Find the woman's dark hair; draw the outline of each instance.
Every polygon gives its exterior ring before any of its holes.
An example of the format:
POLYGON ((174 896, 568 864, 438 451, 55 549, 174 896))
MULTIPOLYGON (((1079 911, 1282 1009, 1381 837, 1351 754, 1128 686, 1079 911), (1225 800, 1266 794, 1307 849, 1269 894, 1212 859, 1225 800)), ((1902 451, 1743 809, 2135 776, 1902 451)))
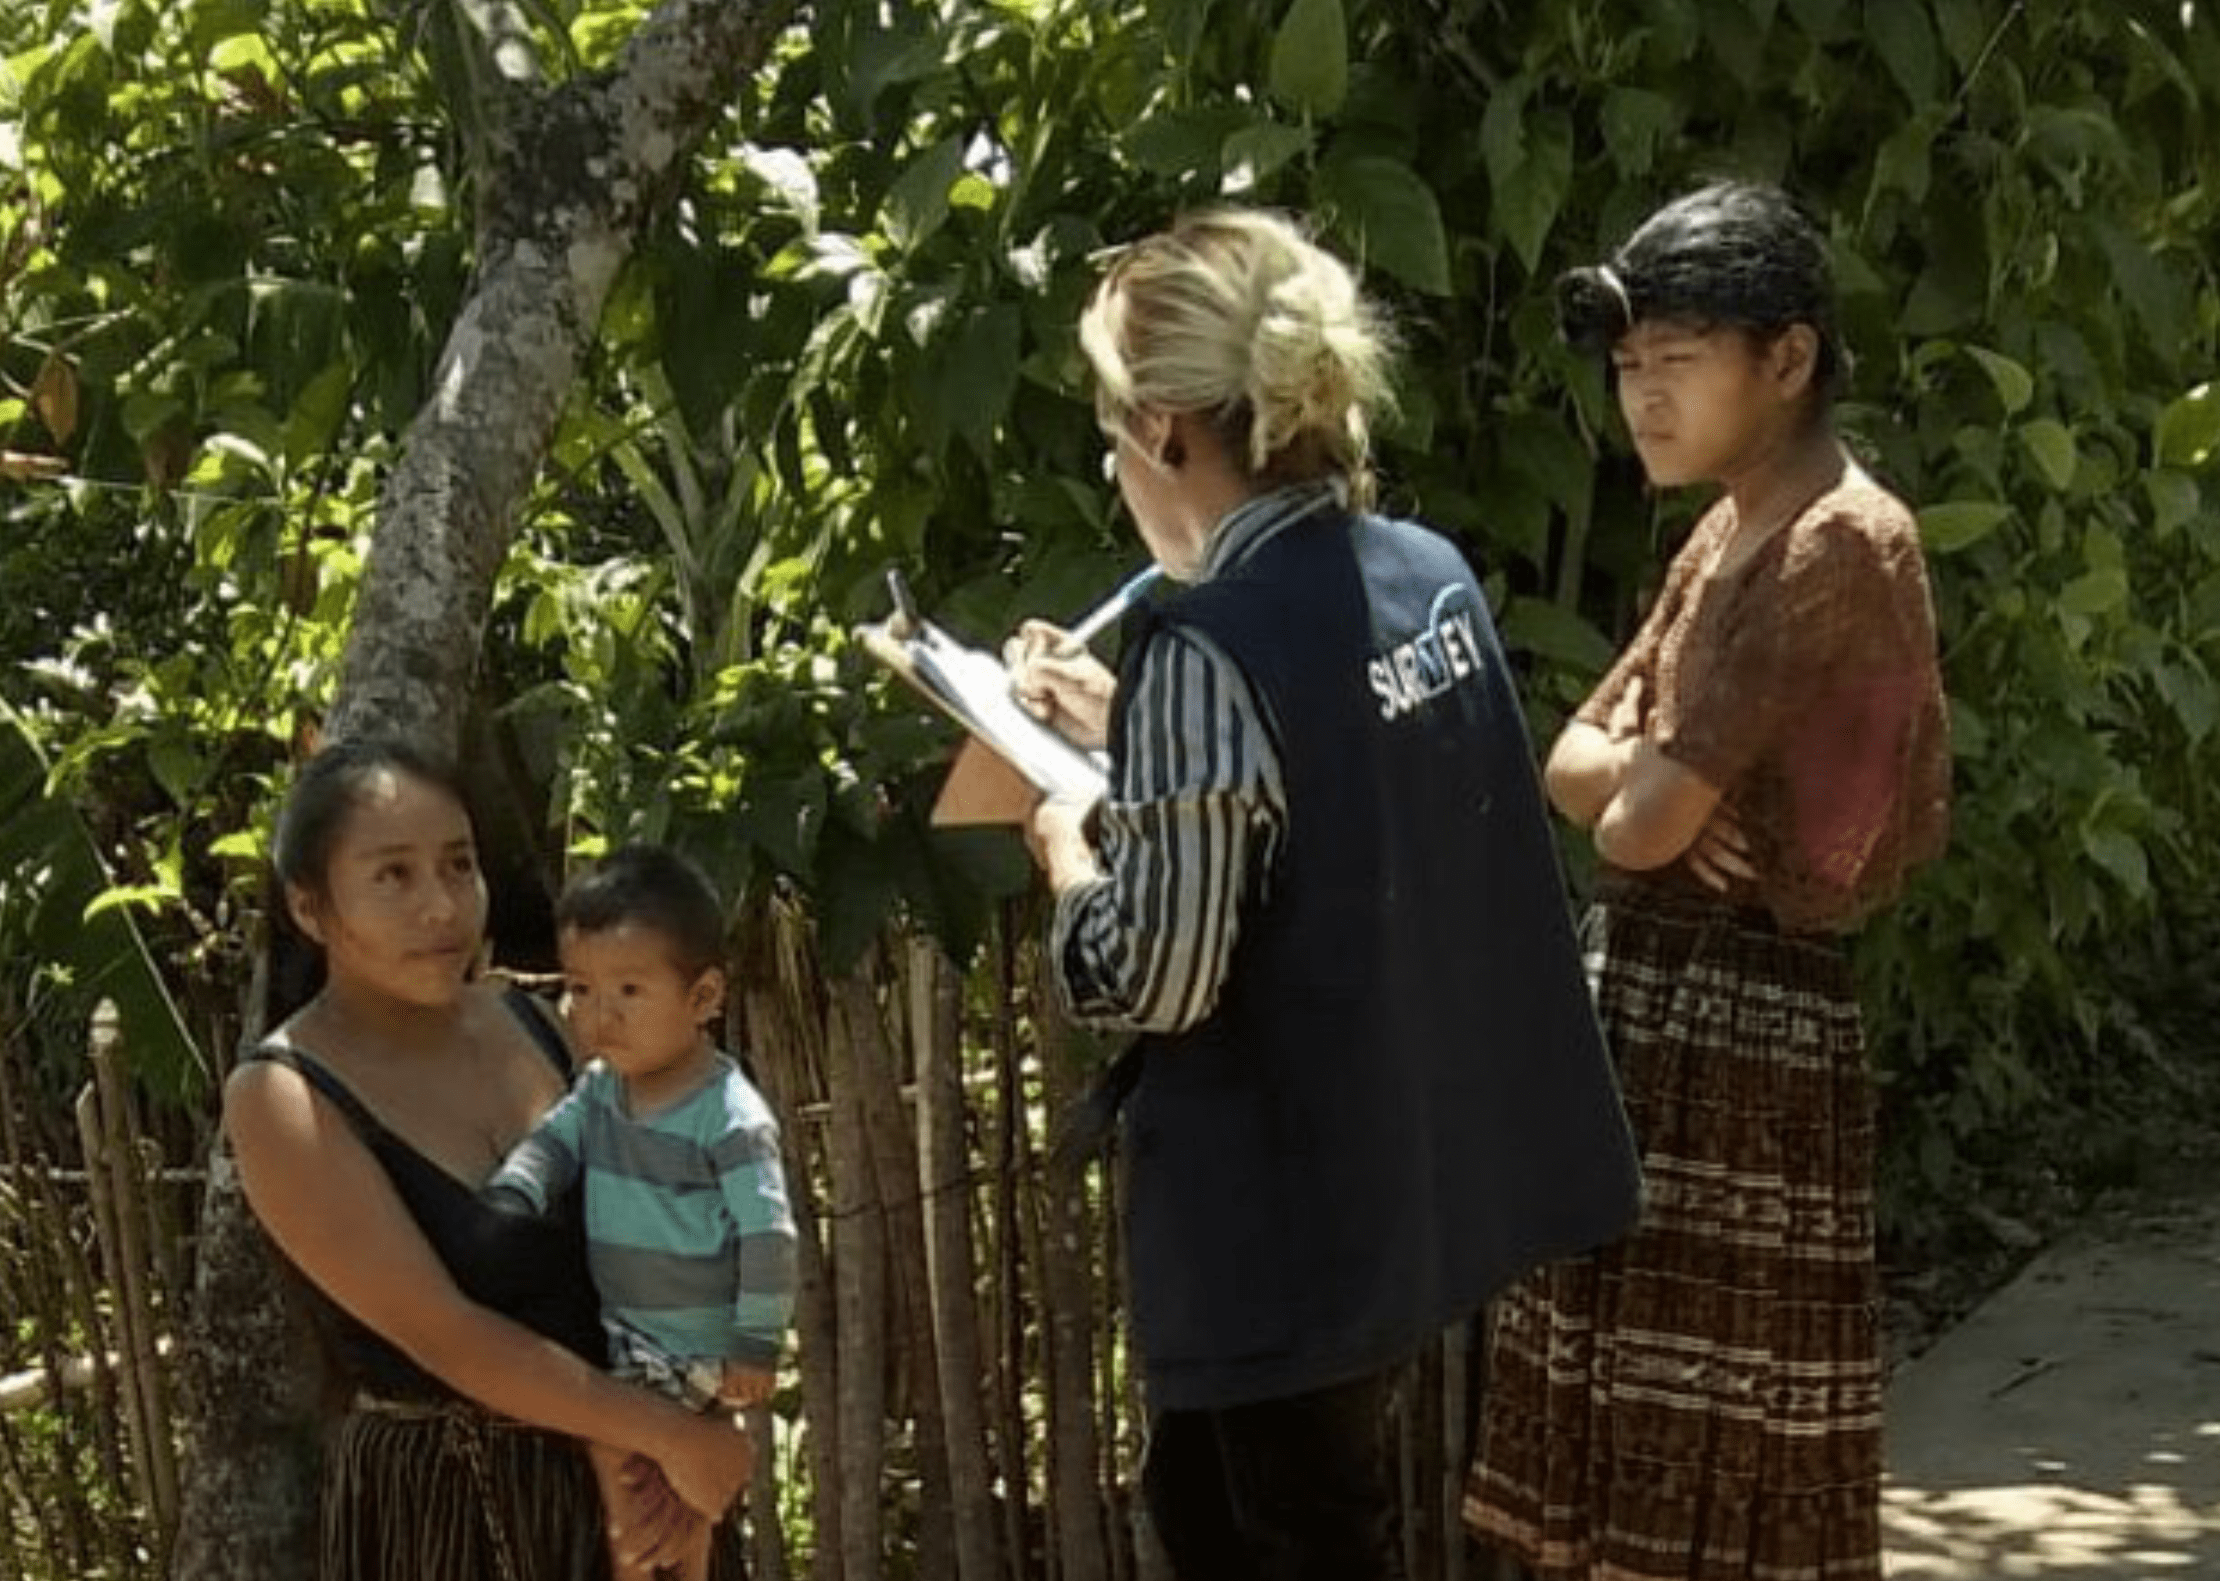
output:
POLYGON ((324 982, 323 952, 294 923, 286 890, 296 886, 318 896, 325 892, 332 855, 348 818, 379 776, 390 773, 412 778, 448 793, 468 811, 469 799, 451 766, 403 740, 387 737, 365 737, 340 741, 321 748, 297 774, 279 814, 272 844, 272 864, 279 882, 270 910, 273 925, 271 973, 264 1020, 273 1027, 313 998, 324 982))
POLYGON ((682 972, 695 976, 724 962, 725 917, 713 884, 698 864, 668 847, 641 843, 619 848, 567 887, 555 906, 557 930, 595 934, 629 922, 654 931, 667 941, 682 972))
POLYGON ((1680 197, 1652 214, 1603 265, 1571 269, 1557 281, 1558 325, 1567 342, 1587 351, 1605 352, 1640 321, 1659 320, 1739 329, 1771 337, 1797 324, 1811 325, 1820 342, 1814 383, 1826 397, 1836 392, 1847 377, 1848 360, 1836 328, 1833 281, 1824 240, 1809 214, 1776 186, 1721 181, 1680 197))
POLYGON ((467 809, 468 797, 452 768, 403 740, 370 736, 333 743, 318 751, 297 775, 278 817, 272 848, 273 864, 282 882, 320 893, 326 880, 331 854, 346 820, 376 777, 390 772, 415 779, 446 792, 467 809))

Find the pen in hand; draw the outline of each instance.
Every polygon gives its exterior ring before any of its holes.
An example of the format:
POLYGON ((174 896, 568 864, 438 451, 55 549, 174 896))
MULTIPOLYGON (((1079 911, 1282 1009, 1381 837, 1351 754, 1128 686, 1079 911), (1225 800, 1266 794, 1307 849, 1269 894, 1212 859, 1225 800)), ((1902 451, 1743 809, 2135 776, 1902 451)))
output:
POLYGON ((1004 661, 1015 697, 1025 711, 1083 749, 1097 749, 1105 744, 1110 702, 1115 683, 1111 672, 1089 653, 1085 644, 1130 610, 1162 574, 1161 567, 1152 563, 1127 581, 1068 631, 1060 631, 1044 622, 1029 620, 1004 648, 1004 661))
POLYGON ((1123 616, 1137 603, 1164 573, 1161 564, 1151 563, 1120 586, 1111 596, 1081 619, 1065 636, 1070 649, 1080 649, 1123 616))

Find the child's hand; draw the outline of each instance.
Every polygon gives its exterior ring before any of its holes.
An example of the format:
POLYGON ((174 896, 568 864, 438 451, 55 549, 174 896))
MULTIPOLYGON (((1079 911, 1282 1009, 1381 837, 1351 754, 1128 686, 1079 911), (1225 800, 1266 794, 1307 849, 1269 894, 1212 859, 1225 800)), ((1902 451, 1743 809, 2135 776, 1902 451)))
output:
POLYGON ((768 1402, 775 1389, 776 1377, 775 1370, 757 1367, 727 1359, 722 1364, 722 1373, 718 1394, 719 1402, 735 1409, 744 1409, 768 1402))
POLYGON ((651 1581, 697 1544, 708 1523, 673 1491, 652 1459, 590 1443, 586 1448, 601 1490, 613 1581, 651 1581))

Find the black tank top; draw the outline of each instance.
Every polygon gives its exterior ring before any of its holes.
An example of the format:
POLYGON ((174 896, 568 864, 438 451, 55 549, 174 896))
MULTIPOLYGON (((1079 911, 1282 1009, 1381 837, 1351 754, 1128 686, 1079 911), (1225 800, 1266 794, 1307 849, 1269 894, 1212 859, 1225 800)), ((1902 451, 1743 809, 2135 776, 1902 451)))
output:
MULTIPOLYGON (((586 1258, 580 1195, 576 1187, 541 1217, 495 1207, 391 1131, 325 1065, 300 1050, 265 1044, 249 1056, 293 1068, 341 1113, 387 1174, 412 1218, 465 1296, 553 1340, 598 1367, 606 1365, 605 1344, 586 1258)), ((340 1307, 295 1269, 331 1364, 345 1388, 389 1399, 420 1401, 453 1398, 454 1392, 340 1307)), ((510 988, 504 998, 538 1046, 567 1082, 573 1072, 567 1051, 521 989, 510 988)))

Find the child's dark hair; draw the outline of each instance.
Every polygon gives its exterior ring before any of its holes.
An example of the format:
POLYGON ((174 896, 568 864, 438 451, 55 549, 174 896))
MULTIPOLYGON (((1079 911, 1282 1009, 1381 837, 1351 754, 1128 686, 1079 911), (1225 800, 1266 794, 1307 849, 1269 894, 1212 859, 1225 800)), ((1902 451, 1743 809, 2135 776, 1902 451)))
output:
POLYGON ((321 949, 295 926, 284 889, 296 887, 318 896, 325 894, 333 852, 347 820, 378 777, 390 773, 420 781, 449 795, 469 812, 469 797, 451 765, 406 741, 388 736, 369 736, 336 741, 321 748, 296 774, 277 819, 272 844, 272 864, 280 885, 270 909, 273 928, 271 973, 264 1019, 273 1026, 307 1002, 323 986, 324 969, 321 949))
POLYGON ((1820 341, 1814 384, 1828 398, 1845 382, 1849 363, 1836 328, 1833 281, 1824 240, 1812 218, 1781 189, 1764 183, 1718 182, 1683 196, 1652 214, 1604 264, 1570 270, 1556 282, 1559 327, 1567 342, 1586 351, 1606 352, 1637 323, 1650 319, 1737 329, 1769 337, 1800 323, 1811 326, 1820 341))
POLYGON ((667 847, 642 843, 622 847, 570 883, 556 904, 556 928, 594 934, 630 922, 653 930, 668 940, 680 968, 691 976, 724 964, 725 917, 712 881, 694 861, 667 847))

